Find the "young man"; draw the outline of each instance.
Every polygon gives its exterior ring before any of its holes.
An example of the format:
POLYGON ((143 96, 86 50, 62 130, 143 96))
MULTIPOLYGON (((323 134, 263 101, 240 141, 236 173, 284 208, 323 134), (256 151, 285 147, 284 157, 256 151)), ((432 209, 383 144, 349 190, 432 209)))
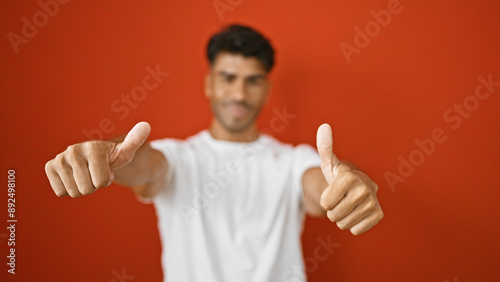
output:
POLYGON ((166 281, 305 281, 305 275, 300 240, 305 211, 313 216, 326 217, 343 229, 349 229, 355 235, 363 233, 378 223, 384 217, 376 196, 378 187, 368 176, 348 163, 340 162, 332 152, 332 133, 329 125, 324 124, 318 129, 317 144, 318 153, 309 145, 290 146, 258 131, 256 120, 260 111, 267 102, 271 84, 267 77, 274 63, 274 50, 267 39, 251 28, 238 25, 231 25, 212 37, 208 44, 207 53, 211 68, 205 79, 205 95, 210 100, 213 114, 210 127, 185 140, 166 139, 144 142, 152 129, 146 122, 139 123, 123 138, 111 141, 89 141, 70 146, 45 165, 46 173, 56 195, 76 197, 89 194, 114 182, 130 187, 141 201, 154 202, 159 221, 158 225, 163 248, 162 263, 166 281))

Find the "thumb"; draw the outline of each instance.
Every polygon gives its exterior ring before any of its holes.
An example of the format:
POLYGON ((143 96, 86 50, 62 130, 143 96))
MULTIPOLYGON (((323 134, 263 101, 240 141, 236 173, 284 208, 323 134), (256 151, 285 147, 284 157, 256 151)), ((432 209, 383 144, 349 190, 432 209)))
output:
POLYGON ((337 175, 337 168, 340 162, 333 152, 333 140, 331 126, 325 123, 321 125, 318 129, 317 134, 317 149, 321 159, 321 167, 324 177, 330 185, 334 180, 337 175))
POLYGON ((116 169, 126 164, 132 160, 137 149, 145 142, 151 131, 151 126, 146 122, 139 122, 129 131, 124 140, 124 141, 116 145, 115 149, 111 154, 109 158, 110 164, 112 170, 116 169))

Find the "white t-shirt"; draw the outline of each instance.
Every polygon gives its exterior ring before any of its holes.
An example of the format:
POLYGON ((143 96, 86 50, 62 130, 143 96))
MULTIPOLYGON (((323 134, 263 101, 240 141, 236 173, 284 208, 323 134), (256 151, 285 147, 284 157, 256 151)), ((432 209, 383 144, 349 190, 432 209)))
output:
POLYGON ((152 199, 139 199, 143 202, 154 202, 158 220, 159 231, 162 244, 162 265, 165 281, 174 282, 191 281, 216 282, 227 281, 232 282, 247 281, 251 282, 276 281, 306 281, 300 240, 305 212, 301 181, 303 173, 309 168, 321 166, 319 155, 313 147, 304 144, 296 146, 282 143, 270 136, 263 134, 255 141, 247 143, 215 140, 206 129, 184 140, 165 138, 151 142, 151 146, 164 154, 169 164, 169 179, 159 194, 152 199))

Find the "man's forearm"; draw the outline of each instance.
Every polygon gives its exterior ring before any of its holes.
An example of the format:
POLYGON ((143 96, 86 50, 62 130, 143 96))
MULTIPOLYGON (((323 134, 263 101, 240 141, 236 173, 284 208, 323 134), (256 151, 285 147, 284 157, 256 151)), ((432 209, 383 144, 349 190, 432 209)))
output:
MULTIPOLYGON (((115 171, 114 183, 115 182, 121 185, 130 187, 137 194, 143 197, 152 197, 158 193, 161 188, 167 174, 168 165, 166 160, 162 153, 152 148, 147 141, 135 152, 134 158, 129 163, 115 171)), ((125 135, 112 139, 113 142, 118 142, 123 141, 125 135)))

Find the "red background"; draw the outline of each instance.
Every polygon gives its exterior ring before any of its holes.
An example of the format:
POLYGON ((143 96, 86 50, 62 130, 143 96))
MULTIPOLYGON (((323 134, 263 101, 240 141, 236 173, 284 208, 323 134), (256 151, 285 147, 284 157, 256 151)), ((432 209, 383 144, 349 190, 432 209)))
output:
MULTIPOLYGON (((8 275, 6 265, 7 247, 5 227, 0 230, 1 276, 20 281, 116 281, 113 270, 134 276, 134 281, 157 281, 161 279, 160 246, 153 206, 139 203, 128 188, 115 185, 79 199, 56 198, 44 174, 44 164, 71 144, 87 140, 81 131, 95 129, 104 118, 109 118, 115 128, 103 136, 108 138, 127 132, 137 121, 146 120, 153 126, 149 140, 166 137, 184 138, 206 127, 211 117, 207 102, 203 95, 202 78, 206 71, 205 46, 210 35, 227 23, 236 22, 252 25, 270 38, 277 50, 276 66, 271 75, 274 84, 271 101, 259 122, 264 127, 269 126, 273 107, 297 115, 283 131, 274 134, 285 142, 315 144, 316 128, 325 121, 333 126, 335 152, 342 159, 348 159, 366 171, 380 185, 379 198, 386 217, 366 234, 355 237, 326 220, 308 219, 303 237, 304 255, 318 262, 307 273, 311 281, 500 281, 500 272, 498 171, 500 167, 500 86, 455 130, 442 118, 445 111, 474 93, 480 75, 500 82, 500 1, 401 1, 402 10, 348 63, 339 46, 342 41, 354 45, 355 27, 363 28, 373 18, 369 11, 386 9, 388 1, 243 1, 219 18, 211 1, 69 1, 25 44, 21 44, 17 55, 7 36, 10 31, 22 36, 23 16, 32 21, 33 14, 41 9, 36 1, 6 1, 1 3, 1 154, 1 174, 6 184, 8 168, 16 169, 17 182, 16 275, 8 275), (413 140, 429 138, 434 128, 442 128, 448 138, 402 183, 397 183, 393 192, 383 176, 386 171, 397 173, 400 154, 406 159, 417 148, 413 140), (109 107, 114 101, 140 83, 146 74, 145 66, 157 66, 171 74, 123 119, 109 107), (318 239, 329 237, 340 245, 324 262, 313 258, 318 239)), ((7 186, 0 190, 1 226, 7 226, 7 186)))

